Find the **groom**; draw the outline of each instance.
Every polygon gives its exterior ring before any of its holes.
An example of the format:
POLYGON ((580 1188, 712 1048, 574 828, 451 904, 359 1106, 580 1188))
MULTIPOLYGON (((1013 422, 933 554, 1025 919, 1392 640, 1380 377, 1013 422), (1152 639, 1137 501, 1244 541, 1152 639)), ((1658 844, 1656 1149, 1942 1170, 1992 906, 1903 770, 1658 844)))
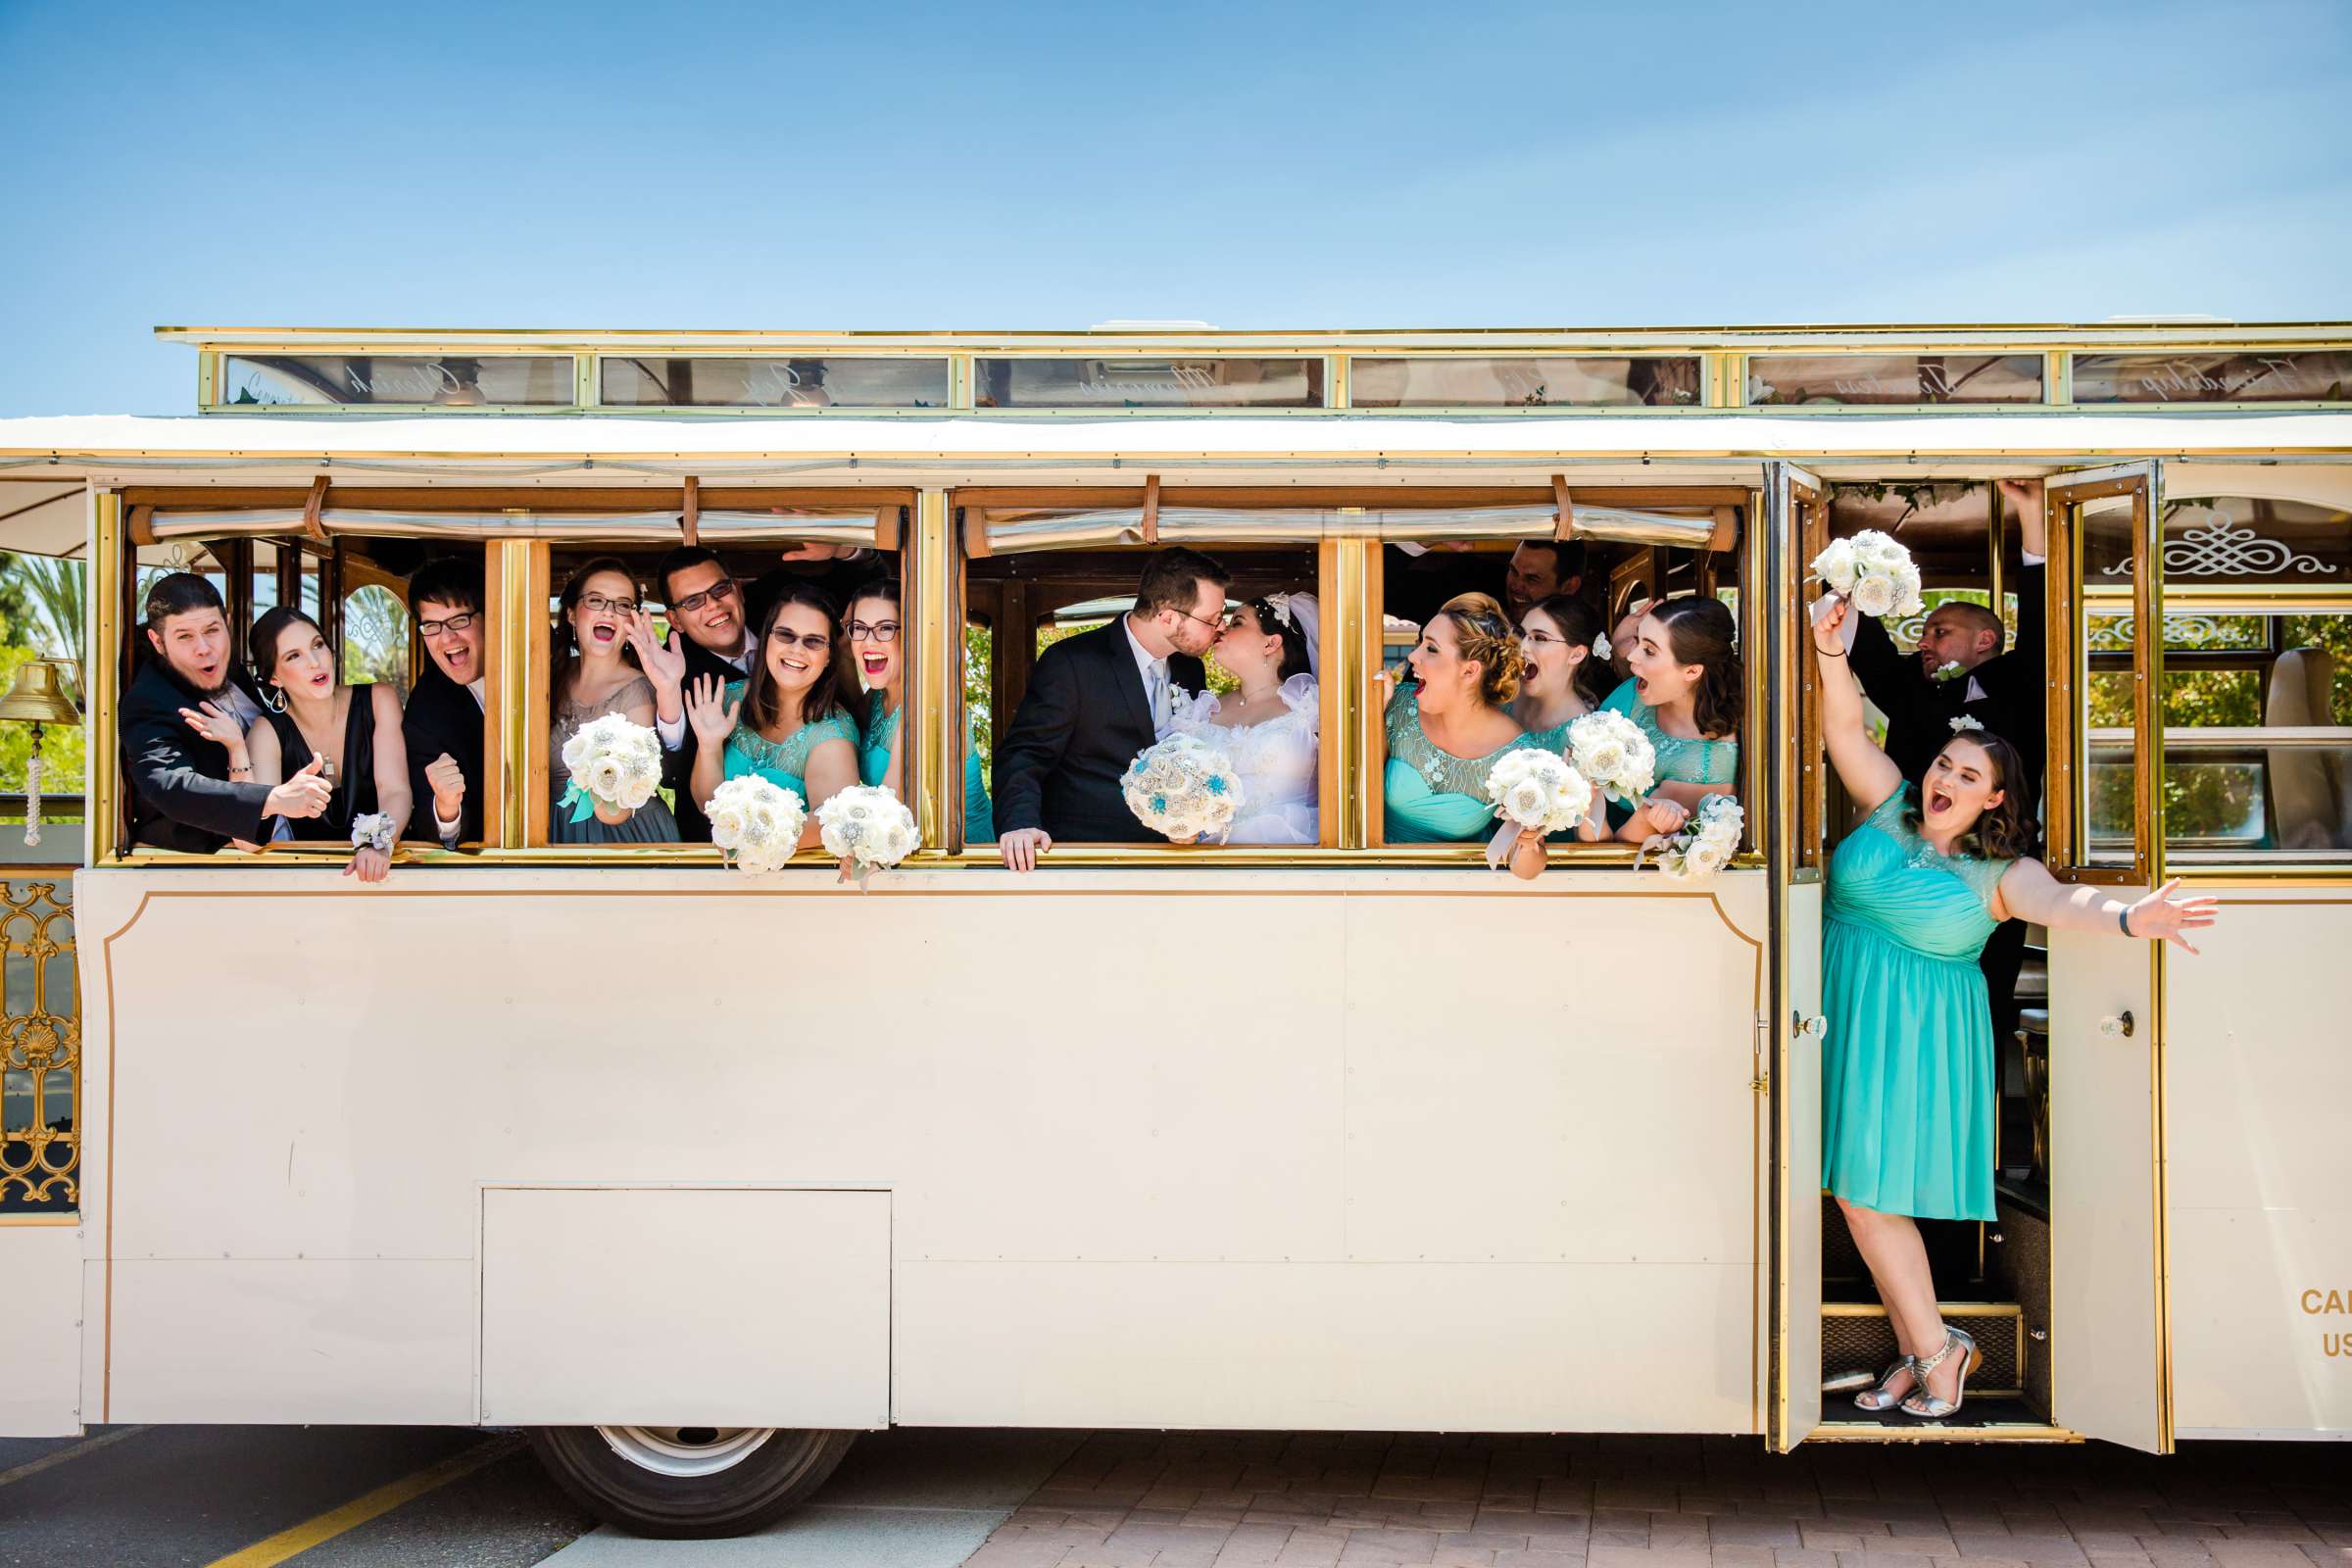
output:
POLYGON ((1145 564, 1133 611, 1104 626, 1055 643, 1037 662, 1025 695, 995 754, 994 790, 1002 858, 1008 869, 1029 872, 1055 841, 1139 842, 1153 838, 1126 806, 1119 783, 1134 756, 1158 740, 1170 719, 1173 687, 1201 691, 1205 674, 1200 659, 1220 631, 1230 574, 1217 561, 1188 548, 1172 547, 1155 552, 1145 564))

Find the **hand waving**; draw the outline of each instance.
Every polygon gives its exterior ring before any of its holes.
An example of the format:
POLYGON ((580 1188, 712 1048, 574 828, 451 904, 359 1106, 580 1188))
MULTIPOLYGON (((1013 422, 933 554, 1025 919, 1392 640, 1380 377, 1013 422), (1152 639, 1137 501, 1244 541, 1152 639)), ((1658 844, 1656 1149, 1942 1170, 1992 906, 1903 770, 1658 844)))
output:
POLYGON ((716 675, 705 675, 697 679, 686 696, 687 715, 699 745, 713 748, 723 745, 736 726, 742 706, 741 698, 731 705, 723 703, 724 684, 716 675))
POLYGON ((184 708, 179 710, 180 715, 197 734, 207 740, 235 752, 243 746, 245 732, 232 715, 215 702, 205 701, 195 710, 184 708))
POLYGON ((641 667, 660 693, 677 692, 682 688, 688 662, 674 625, 665 641, 656 641, 652 614, 641 609, 630 616, 625 633, 629 645, 636 654, 641 667))
POLYGON ((2217 902, 2213 897, 2173 898, 2180 883, 2177 877, 2130 906, 2125 920, 2132 935, 2139 938, 2167 940, 2195 956, 2199 951, 2180 934, 2185 930, 2200 929, 2215 925, 2217 902))

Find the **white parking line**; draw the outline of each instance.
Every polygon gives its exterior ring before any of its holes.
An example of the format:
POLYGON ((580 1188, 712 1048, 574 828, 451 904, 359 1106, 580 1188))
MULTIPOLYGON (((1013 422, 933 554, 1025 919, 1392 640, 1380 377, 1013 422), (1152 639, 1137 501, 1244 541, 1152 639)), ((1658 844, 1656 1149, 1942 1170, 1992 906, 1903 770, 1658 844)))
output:
POLYGON ((0 1487, 6 1487, 150 1430, 145 1424, 126 1427, 86 1440, 38 1458, 0 1472, 0 1487))

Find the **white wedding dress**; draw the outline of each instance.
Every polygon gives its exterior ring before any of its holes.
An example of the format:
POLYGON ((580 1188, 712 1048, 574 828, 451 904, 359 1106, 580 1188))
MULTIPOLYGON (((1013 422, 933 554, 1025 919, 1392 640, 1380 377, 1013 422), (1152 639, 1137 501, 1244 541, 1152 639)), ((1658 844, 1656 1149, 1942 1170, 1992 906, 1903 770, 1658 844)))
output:
POLYGON ((1279 690, 1288 710, 1280 716, 1247 727, 1216 724, 1220 699, 1208 693, 1177 702, 1169 731, 1190 733, 1221 749, 1232 761, 1244 793, 1240 814, 1224 842, 1234 844, 1313 844, 1319 841, 1318 790, 1319 725, 1318 686, 1313 675, 1301 674, 1288 679, 1279 690))

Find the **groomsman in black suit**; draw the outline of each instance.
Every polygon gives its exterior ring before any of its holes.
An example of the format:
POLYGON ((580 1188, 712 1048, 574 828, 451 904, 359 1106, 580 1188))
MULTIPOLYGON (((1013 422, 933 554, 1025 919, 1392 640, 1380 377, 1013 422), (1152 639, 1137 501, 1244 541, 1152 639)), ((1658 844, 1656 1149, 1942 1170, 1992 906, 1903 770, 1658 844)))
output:
POLYGON ((1152 555, 1142 571, 1135 609, 1102 627, 1057 642, 1039 658, 1012 722, 997 747, 993 782, 1001 851, 1005 867, 1026 873, 1056 841, 1144 842, 1153 838, 1125 804, 1119 781, 1136 755, 1159 739, 1171 717, 1173 688, 1201 691, 1205 674, 1200 660, 1222 626, 1230 574, 1216 560, 1184 547, 1170 547, 1152 555))
MULTIPOLYGON (((726 684, 749 676, 757 650, 757 632, 748 620, 745 592, 716 554, 700 546, 683 546, 664 556, 656 572, 671 631, 665 645, 638 646, 640 660, 661 698, 681 693, 694 682, 710 675, 726 684)), ((677 791, 674 810, 682 842, 709 843, 711 834, 707 816, 695 804, 688 786, 699 745, 691 725, 682 720, 674 725, 656 723, 665 750, 664 779, 677 791)))
POLYGON ((408 837, 453 846, 482 839, 486 623, 483 570, 477 559, 446 558, 425 564, 410 580, 410 603, 419 638, 430 657, 430 666, 421 672, 409 698, 403 719, 415 804, 408 837))
POLYGON ((248 729, 261 718, 261 704, 234 671, 224 607, 217 589, 203 576, 175 571, 154 581, 146 595, 144 627, 152 655, 143 660, 119 708, 123 764, 129 788, 131 843, 205 855, 230 845, 253 850, 268 838, 270 817, 306 818, 322 814, 333 794, 316 760, 276 787, 255 782, 250 764, 232 762, 229 748, 211 737, 248 729))
MULTIPOLYGON (((2001 481, 2000 495, 2021 520, 2024 568, 2018 580, 2018 635, 2004 652, 2005 625, 1993 611, 1964 602, 1940 604, 1929 614, 1916 656, 1903 655, 1877 619, 1861 616, 1850 657, 1854 673, 1873 704, 1887 715, 1886 754, 1915 784, 1954 733, 1952 720, 1966 715, 2014 745, 2026 765, 2027 777, 2008 786, 2022 793, 2030 810, 2039 802, 2047 749, 2047 698, 2044 496, 2038 482, 2001 481)), ((1996 1040, 2008 1040, 2016 1025, 2015 984, 2023 960, 2026 923, 2012 919, 1997 927, 1982 956, 1996 1040)))

